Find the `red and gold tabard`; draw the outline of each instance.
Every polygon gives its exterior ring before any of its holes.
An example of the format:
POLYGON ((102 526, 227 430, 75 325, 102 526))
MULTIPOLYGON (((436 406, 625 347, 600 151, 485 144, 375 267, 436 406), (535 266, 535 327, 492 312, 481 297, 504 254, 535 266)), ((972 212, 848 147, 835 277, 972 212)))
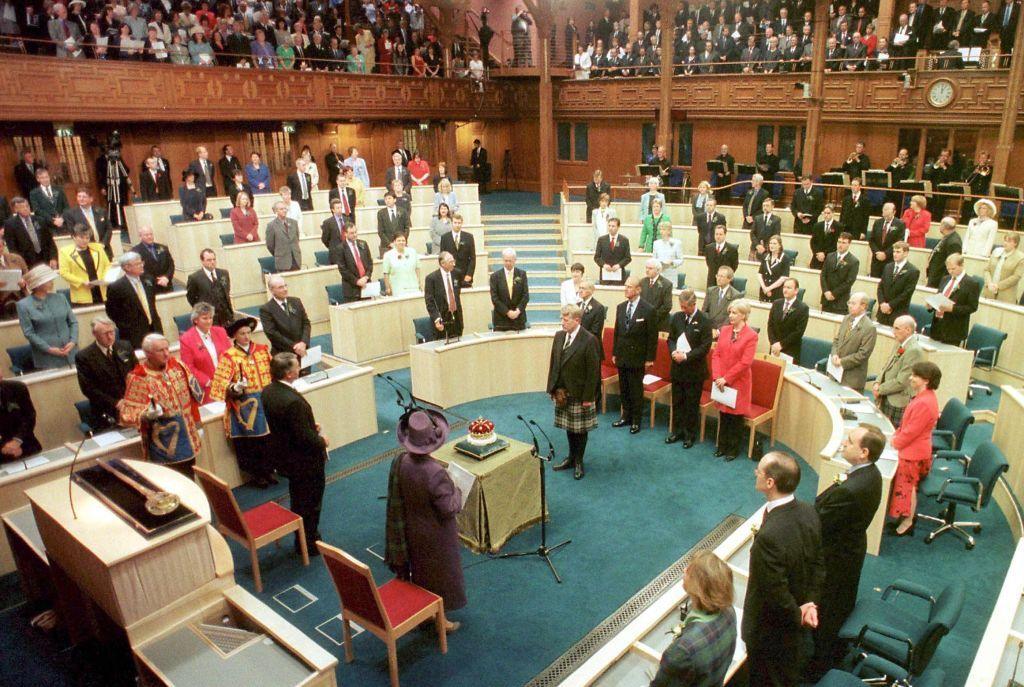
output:
POLYGON ((121 412, 121 420, 125 425, 139 427, 144 455, 150 461, 161 463, 172 463, 193 459, 198 455, 201 445, 198 429, 199 405, 203 397, 202 390, 193 376, 177 359, 170 358, 164 371, 152 370, 141 363, 128 375, 124 402, 121 412), (143 412, 150 407, 152 400, 163 409, 163 415, 152 422, 141 419, 143 412))
POLYGON ((272 381, 270 370, 271 355, 266 345, 251 342, 248 353, 235 344, 221 354, 210 388, 210 398, 226 401, 224 424, 228 436, 234 438, 267 436, 269 432, 261 400, 261 390, 272 381), (235 398, 228 395, 228 387, 241 379, 245 379, 245 388, 241 396, 235 398))

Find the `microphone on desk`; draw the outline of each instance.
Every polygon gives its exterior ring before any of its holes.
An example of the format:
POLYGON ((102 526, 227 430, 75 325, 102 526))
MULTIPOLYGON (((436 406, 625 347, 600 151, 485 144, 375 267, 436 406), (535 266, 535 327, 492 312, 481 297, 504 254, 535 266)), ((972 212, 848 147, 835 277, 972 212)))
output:
POLYGON ((70 468, 69 475, 68 494, 70 507, 73 515, 73 519, 77 520, 78 518, 73 499, 73 492, 72 485, 75 468, 77 461, 84 444, 91 436, 90 434, 86 434, 78 445, 75 452, 70 468))
POLYGON ((542 428, 532 419, 528 422, 532 425, 539 431, 548 443, 549 451, 548 455, 546 459, 549 463, 554 456, 554 450, 553 443, 550 438, 542 428))

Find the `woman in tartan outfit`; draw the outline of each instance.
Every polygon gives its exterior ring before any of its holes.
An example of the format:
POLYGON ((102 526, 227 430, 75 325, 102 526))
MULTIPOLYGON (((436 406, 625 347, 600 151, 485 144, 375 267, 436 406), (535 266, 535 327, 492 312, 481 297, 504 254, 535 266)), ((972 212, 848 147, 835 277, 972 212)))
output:
POLYGON ((569 446, 569 456, 552 469, 557 470, 574 469, 574 478, 578 480, 584 477, 583 461, 589 431, 597 427, 596 410, 596 399, 600 382, 600 343, 594 335, 581 326, 582 311, 576 304, 562 306, 561 313, 561 330, 554 336, 549 366, 547 389, 555 404, 555 427, 566 430, 569 446))
POLYGON ((261 399, 261 390, 271 382, 270 365, 271 357, 267 346, 250 341, 252 330, 256 328, 256 318, 241 317, 226 327, 227 334, 233 339, 233 345, 221 354, 210 388, 210 397, 227 402, 223 420, 226 432, 231 439, 240 468, 253 476, 255 485, 261 489, 278 482, 273 476, 274 466, 268 447, 269 429, 261 399))

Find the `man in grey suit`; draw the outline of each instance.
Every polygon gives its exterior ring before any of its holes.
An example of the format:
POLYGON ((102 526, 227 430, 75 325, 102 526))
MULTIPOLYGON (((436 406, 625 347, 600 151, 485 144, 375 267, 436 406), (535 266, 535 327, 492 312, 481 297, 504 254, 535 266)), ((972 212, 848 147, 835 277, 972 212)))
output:
POLYGON ((80 58, 86 57, 79 44, 83 37, 81 29, 77 23, 68 20, 67 8, 63 3, 53 5, 53 18, 49 20, 47 27, 50 39, 56 43, 56 57, 65 58, 71 57, 80 58))
POLYGON ((716 277, 716 286, 706 289, 702 311, 708 316, 712 329, 713 338, 717 338, 719 328, 725 325, 728 319, 728 308, 732 301, 741 298, 742 294, 731 285, 734 275, 733 269, 723 265, 718 270, 716 277))
POLYGON ((873 323, 867 314, 868 296, 862 292, 856 292, 850 295, 848 302, 848 314, 842 322, 834 339, 831 354, 831 363, 841 367, 843 371, 840 383, 858 392, 862 391, 866 382, 868 362, 876 342, 876 331, 873 323))
POLYGON ((894 321, 892 328, 897 345, 872 387, 872 392, 881 410, 897 429, 901 422, 904 411, 911 398, 910 377, 913 365, 924 360, 924 354, 918 344, 916 333, 916 321, 909 315, 902 315, 894 321))
POLYGON ((293 271, 300 269, 302 264, 301 250, 299 243, 299 227, 295 220, 287 216, 288 205, 278 200, 273 207, 276 217, 268 223, 266 231, 266 246, 275 259, 275 267, 278 272, 293 271))

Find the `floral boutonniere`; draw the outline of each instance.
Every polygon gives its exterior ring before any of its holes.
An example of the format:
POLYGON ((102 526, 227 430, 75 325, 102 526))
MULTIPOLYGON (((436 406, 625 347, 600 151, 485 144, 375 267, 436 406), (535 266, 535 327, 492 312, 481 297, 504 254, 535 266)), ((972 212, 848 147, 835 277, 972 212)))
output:
POLYGON ((901 345, 897 350, 897 356, 902 356, 905 352, 905 348, 901 345))
POLYGON ((757 524, 752 524, 750 528, 750 530, 753 536, 756 537, 759 532, 759 528, 757 524))
POLYGON ((516 284, 518 284, 522 282, 522 278, 520 277, 514 277, 513 282, 516 284))
POLYGON ((848 477, 847 473, 840 473, 834 476, 833 483, 835 485, 839 485, 846 481, 848 477))

